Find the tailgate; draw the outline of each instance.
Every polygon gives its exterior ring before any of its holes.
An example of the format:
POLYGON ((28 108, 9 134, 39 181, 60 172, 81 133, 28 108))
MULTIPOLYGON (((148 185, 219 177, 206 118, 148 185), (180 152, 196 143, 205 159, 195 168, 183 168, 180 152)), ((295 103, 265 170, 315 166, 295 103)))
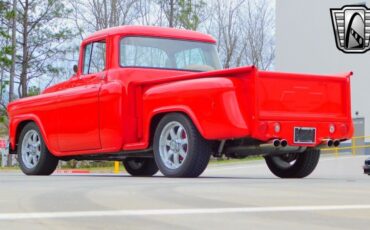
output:
POLYGON ((351 117, 350 102, 350 79, 351 73, 339 76, 324 76, 303 74, 279 73, 268 72, 260 71, 256 77, 256 115, 261 120, 286 120, 309 121, 344 121, 351 117))

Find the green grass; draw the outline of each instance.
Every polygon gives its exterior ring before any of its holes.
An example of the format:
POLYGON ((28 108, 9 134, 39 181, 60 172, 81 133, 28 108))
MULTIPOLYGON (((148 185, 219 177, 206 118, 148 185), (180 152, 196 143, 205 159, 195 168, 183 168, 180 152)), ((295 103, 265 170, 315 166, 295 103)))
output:
POLYGON ((0 167, 0 172, 13 171, 19 171, 20 170, 18 166, 13 166, 11 167, 0 167))
POLYGON ((0 135, 3 134, 5 134, 6 135, 8 130, 7 129, 6 125, 2 122, 0 120, 0 135))

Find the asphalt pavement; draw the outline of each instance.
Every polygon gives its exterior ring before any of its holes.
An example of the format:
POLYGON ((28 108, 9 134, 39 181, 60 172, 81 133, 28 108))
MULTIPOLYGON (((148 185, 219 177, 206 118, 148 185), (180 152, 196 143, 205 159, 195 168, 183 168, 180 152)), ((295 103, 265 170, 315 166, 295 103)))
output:
POLYGON ((123 174, 88 174, 80 175, 56 174, 47 177, 25 176, 20 173, 0 172, 0 229, 155 229, 323 229, 370 229, 370 177, 362 173, 362 167, 365 156, 343 156, 341 157, 322 157, 315 172, 305 179, 280 179, 271 174, 263 161, 244 162, 239 164, 211 165, 201 177, 192 179, 166 178, 159 174, 150 178, 136 178, 123 174))

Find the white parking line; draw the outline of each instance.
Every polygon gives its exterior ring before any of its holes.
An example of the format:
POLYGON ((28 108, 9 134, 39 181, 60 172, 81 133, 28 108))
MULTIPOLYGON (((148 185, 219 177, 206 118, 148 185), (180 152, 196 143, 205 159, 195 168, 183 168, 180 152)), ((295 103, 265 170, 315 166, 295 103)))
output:
POLYGON ((26 213, 4 213, 0 214, 0 220, 12 220, 35 219, 69 218, 106 217, 113 217, 117 216, 121 217, 126 216, 149 216, 172 215, 182 215, 205 214, 219 214, 242 213, 255 213, 278 212, 294 212, 301 211, 299 212, 316 211, 337 211, 370 209, 370 204, 364 205, 337 205, 315 206, 301 206, 259 207, 247 207, 225 208, 210 208, 188 209, 160 209, 138 210, 117 210, 95 211, 50 212, 26 213))
MULTIPOLYGON (((208 172, 214 172, 231 170, 244 169, 255 168, 262 167, 266 167, 266 164, 264 163, 261 164, 259 161, 254 162, 256 163, 250 162, 246 163, 248 164, 236 163, 231 163, 228 165, 227 163, 222 165, 223 166, 216 166, 210 167, 205 171, 208 172)), ((352 156, 348 156, 332 157, 330 156, 326 157, 322 157, 319 162, 326 161, 343 160, 357 158, 366 158, 370 156, 362 155, 354 155, 356 156, 350 155, 352 156)))
POLYGON ((242 164, 236 165, 234 163, 234 165, 217 167, 209 167, 209 169, 206 169, 206 172, 215 172, 227 170, 235 170, 240 169, 253 168, 264 167, 267 165, 265 164, 250 164, 240 165, 242 164))
POLYGON ((366 155, 348 155, 350 156, 346 156, 330 157, 332 156, 328 157, 324 157, 320 159, 320 161, 324 161, 337 160, 349 159, 358 158, 366 158, 370 156, 366 155))

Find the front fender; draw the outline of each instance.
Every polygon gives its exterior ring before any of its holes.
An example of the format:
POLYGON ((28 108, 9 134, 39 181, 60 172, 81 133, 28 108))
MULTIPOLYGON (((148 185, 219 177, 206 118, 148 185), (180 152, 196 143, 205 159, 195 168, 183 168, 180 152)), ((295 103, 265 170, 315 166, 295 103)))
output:
POLYGON ((44 127, 40 119, 34 114, 22 114, 24 115, 19 115, 10 119, 9 128, 9 137, 10 147, 13 152, 16 148, 17 140, 18 142, 17 138, 20 134, 21 130, 18 130, 18 129, 20 125, 21 124, 25 122, 34 122, 39 128, 44 141, 49 150, 50 150, 50 144, 47 137, 44 127), (16 132, 18 131, 19 133, 16 132))
POLYGON ((17 142, 17 138, 20 132, 19 127, 24 122, 35 122, 39 128, 42 136, 46 145, 51 153, 55 154, 58 149, 57 132, 57 122, 59 114, 56 108, 57 108, 58 94, 56 93, 50 93, 46 94, 42 94, 37 96, 25 98, 20 99, 9 104, 7 108, 7 111, 9 115, 9 136, 10 146, 12 150, 16 149, 17 142))

